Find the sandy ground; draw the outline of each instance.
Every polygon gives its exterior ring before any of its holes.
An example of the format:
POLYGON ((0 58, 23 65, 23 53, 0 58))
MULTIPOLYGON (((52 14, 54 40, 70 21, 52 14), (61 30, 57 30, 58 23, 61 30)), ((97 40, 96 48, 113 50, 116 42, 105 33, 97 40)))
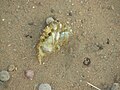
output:
POLYGON ((103 90, 108 90, 114 82, 120 82, 120 0, 0 0, 0 70, 7 70, 8 66, 12 64, 16 65, 18 69, 17 71, 10 72, 11 77, 10 80, 3 85, 0 86, 0 90, 35 90, 34 87, 41 83, 49 83, 53 90, 97 90, 87 84, 86 82, 89 82, 103 90), (68 44, 62 48, 59 52, 53 53, 49 55, 43 59, 44 65, 39 65, 38 61, 36 57, 36 51, 34 47, 38 40, 40 35, 39 33, 44 26, 45 19, 49 16, 54 16, 58 18, 62 22, 68 22, 72 28, 74 33, 71 37, 68 44), (32 81, 28 79, 24 76, 24 71, 30 69, 36 73, 32 81), (83 65, 84 59, 86 57, 90 59, 91 62, 89 66, 83 65))

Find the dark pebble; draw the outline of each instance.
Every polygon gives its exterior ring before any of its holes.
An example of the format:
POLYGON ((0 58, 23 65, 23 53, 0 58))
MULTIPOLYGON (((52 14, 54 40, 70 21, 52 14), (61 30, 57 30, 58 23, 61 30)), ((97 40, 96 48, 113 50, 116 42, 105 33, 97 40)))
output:
POLYGON ((32 36, 27 34, 26 36, 25 34, 26 39, 27 37, 32 38, 32 36))
POLYGON ((109 44, 110 42, 109 38, 108 40, 107 38, 106 44, 109 44))
POLYGON ((104 47, 100 44, 95 45, 100 49, 98 50, 102 50, 103 48, 104 47))
POLYGON ((50 11, 52 12, 50 13, 52 13, 56 12, 55 11, 52 7, 50 11))
POLYGON ((35 24, 33 23, 35 22, 29 22, 28 25, 30 25, 30 26, 35 24))
POLYGON ((85 66, 89 66, 91 63, 91 62, 90 58, 86 57, 85 56, 83 63, 85 66))
POLYGON ((69 16, 73 16, 72 12, 71 10, 68 14, 69 16))

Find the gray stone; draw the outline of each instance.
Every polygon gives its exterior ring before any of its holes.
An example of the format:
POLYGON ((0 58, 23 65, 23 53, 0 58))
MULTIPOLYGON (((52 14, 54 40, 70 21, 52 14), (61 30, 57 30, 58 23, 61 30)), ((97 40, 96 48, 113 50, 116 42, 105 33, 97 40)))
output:
POLYGON ((120 86, 119 83, 114 83, 111 88, 111 90, 120 90, 120 86))
POLYGON ((40 84, 39 86, 39 90, 52 90, 50 85, 46 83, 47 84, 40 84))
POLYGON ((4 70, 0 72, 0 81, 8 81, 10 78, 10 73, 9 75, 8 71, 4 71, 4 70))
POLYGON ((54 21, 53 17, 48 17, 46 20, 46 24, 49 24, 54 21))

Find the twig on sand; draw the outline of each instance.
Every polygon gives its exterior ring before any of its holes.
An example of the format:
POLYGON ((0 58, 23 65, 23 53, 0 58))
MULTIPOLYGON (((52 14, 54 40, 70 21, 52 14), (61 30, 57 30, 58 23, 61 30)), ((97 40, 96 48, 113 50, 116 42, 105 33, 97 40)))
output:
POLYGON ((87 84, 98 90, 102 90, 101 89, 92 84, 88 82, 87 83, 87 84))

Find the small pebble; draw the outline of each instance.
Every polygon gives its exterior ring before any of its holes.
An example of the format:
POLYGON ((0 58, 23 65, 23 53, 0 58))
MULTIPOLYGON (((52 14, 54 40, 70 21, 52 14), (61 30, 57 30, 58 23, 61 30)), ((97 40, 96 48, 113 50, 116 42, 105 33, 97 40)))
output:
POLYGON ((110 42, 111 41, 107 38, 106 44, 109 44, 110 42))
POLYGON ((50 13, 52 13, 56 12, 55 11, 52 7, 50 11, 52 12, 50 13))
POLYGON ((85 56, 83 63, 84 65, 89 66, 91 62, 90 58, 86 57, 85 56))
POLYGON ((39 90, 52 90, 50 85, 46 83, 47 84, 40 84, 39 86, 39 90))
POLYGON ((30 70, 27 70, 25 71, 25 75, 28 79, 32 80, 34 76, 34 71, 30 70))
POLYGON ((53 17, 48 17, 46 20, 46 24, 49 24, 54 21, 53 17))
POLYGON ((15 71, 13 70, 17 70, 17 67, 14 65, 9 65, 8 70, 10 72, 15 71))
POLYGON ((70 3, 73 1, 69 0, 70 3))
POLYGON ((0 72, 0 81, 8 81, 10 78, 10 73, 9 75, 8 71, 4 71, 4 70, 0 72))
POLYGON ((5 21, 5 19, 2 19, 2 21, 5 21))
POLYGON ((32 38, 32 36, 28 34, 25 35, 26 39, 27 37, 32 38))
POLYGON ((73 15, 71 10, 68 14, 70 16, 72 16, 73 15))
POLYGON ((34 22, 29 22, 28 25, 32 26, 33 24, 34 26, 34 22))
POLYGON ((35 7, 36 6, 31 7, 34 9, 35 7))
POLYGON ((100 50, 104 49, 102 48, 104 47, 100 44, 96 44, 96 45, 99 49, 100 50))
POLYGON ((74 4, 75 3, 72 3, 72 7, 74 4))
MULTIPOLYGON (((86 49, 90 52, 96 52, 104 49, 104 46, 102 44, 96 43, 92 43, 94 44, 90 44, 86 45, 86 49)), ((84 36, 84 32, 83 35, 84 37, 86 34, 84 36)))
POLYGON ((108 8, 106 9, 110 10, 114 10, 114 6, 112 5, 110 5, 106 7, 108 8))
POLYGON ((111 88, 110 90, 120 90, 120 86, 119 83, 114 83, 111 88))

